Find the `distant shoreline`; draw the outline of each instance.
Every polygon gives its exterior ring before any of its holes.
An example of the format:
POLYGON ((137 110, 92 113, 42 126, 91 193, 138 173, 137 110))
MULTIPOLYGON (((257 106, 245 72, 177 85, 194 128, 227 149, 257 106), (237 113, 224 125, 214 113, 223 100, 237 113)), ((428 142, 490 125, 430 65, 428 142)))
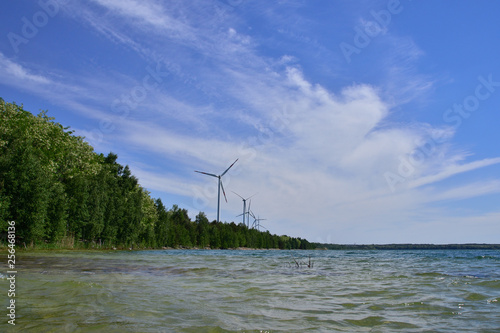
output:
POLYGON ((500 244, 485 244, 475 243, 453 244, 358 244, 333 244, 313 243, 316 247, 316 249, 329 250, 500 250, 500 244))

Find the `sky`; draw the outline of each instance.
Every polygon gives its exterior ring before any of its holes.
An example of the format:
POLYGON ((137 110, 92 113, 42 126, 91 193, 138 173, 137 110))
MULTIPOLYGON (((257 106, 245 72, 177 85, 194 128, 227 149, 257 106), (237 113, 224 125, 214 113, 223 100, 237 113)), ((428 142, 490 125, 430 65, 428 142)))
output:
POLYGON ((100 153, 116 152, 120 164, 129 166, 141 185, 168 207, 175 204, 188 210, 192 219, 202 210, 211 221, 217 216, 217 179, 193 171, 197 170, 219 175, 238 159, 222 179, 228 201, 221 198, 221 221, 241 223, 242 201, 233 191, 251 199, 251 210, 272 234, 285 234, 315 242, 349 244, 420 243, 499 243, 500 230, 500 26, 500 1, 335 0, 329 1, 306 0, 195 0, 191 1, 137 0, 20 0, 4 2, 0 15, 0 98, 20 104, 36 115, 41 109, 85 138, 100 153))

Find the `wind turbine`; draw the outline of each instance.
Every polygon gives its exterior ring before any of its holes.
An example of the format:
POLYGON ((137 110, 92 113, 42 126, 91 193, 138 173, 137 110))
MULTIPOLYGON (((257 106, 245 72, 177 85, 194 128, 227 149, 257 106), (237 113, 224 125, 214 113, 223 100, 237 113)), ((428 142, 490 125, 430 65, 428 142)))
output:
POLYGON ((259 231, 260 231, 260 229, 261 227, 267 230, 267 228, 266 228, 260 224, 261 219, 262 220, 267 220, 259 217, 256 220, 256 226, 259 231))
POLYGON ((219 221, 220 207, 220 191, 222 187, 222 190, 226 201, 227 203, 227 199, 221 179, 229 170, 238 160, 237 158, 222 174, 218 175, 217 175, 210 173, 199 171, 194 170, 196 172, 210 176, 217 178, 218 178, 218 198, 217 217, 217 222, 221 222, 219 221))
POLYGON ((254 218, 254 221, 252 225, 252 228, 256 227, 256 228, 260 230, 260 227, 262 227, 267 230, 268 229, 260 225, 260 221, 263 220, 267 220, 259 217, 261 216, 257 217, 249 210, 249 214, 254 218))
MULTIPOLYGON (((237 193, 233 191, 232 192, 241 198, 243 202, 243 213, 237 216, 243 216, 243 225, 245 225, 245 215, 249 215, 247 210, 246 209, 246 201, 250 199, 252 197, 256 195, 258 193, 256 193, 251 196, 247 198, 246 199, 242 197, 242 196, 237 193)), ((248 209, 250 209, 250 202, 249 205, 248 209)), ((247 222, 248 224, 250 223, 248 222, 247 222)), ((249 221, 249 218, 248 219, 249 221)))

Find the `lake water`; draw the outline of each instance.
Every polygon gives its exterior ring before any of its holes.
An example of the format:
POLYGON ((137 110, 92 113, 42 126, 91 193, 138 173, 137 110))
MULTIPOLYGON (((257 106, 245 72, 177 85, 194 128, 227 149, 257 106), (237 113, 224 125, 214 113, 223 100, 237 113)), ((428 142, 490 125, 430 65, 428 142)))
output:
MULTIPOLYGON (((219 250, 165 250, 155 251, 70 252, 21 253, 17 255, 16 308, 15 332, 294 332, 500 332, 500 251, 299 251, 257 250, 253 251, 219 250), (309 256, 313 265, 308 268, 309 256), (297 267, 295 260, 303 264, 297 267)), ((8 282, 2 270, 0 288, 7 299, 8 282)), ((10 331, 6 315, 2 315, 4 322, 0 323, 0 331, 10 331)))

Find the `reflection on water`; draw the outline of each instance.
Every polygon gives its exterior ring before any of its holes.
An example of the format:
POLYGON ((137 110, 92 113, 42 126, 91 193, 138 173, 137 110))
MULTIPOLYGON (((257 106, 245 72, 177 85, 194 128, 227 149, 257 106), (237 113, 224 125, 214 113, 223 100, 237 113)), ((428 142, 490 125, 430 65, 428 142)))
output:
MULTIPOLYGON (((167 250, 161 251, 57 252, 19 254, 16 301, 16 331, 23 332, 259 332, 423 332, 500 332, 500 253, 495 251, 263 251, 167 250), (305 264, 297 268, 293 258, 307 263, 309 254, 315 265, 309 269, 305 264)), ((7 281, 4 276, 0 278, 0 289, 7 290, 7 281)))

